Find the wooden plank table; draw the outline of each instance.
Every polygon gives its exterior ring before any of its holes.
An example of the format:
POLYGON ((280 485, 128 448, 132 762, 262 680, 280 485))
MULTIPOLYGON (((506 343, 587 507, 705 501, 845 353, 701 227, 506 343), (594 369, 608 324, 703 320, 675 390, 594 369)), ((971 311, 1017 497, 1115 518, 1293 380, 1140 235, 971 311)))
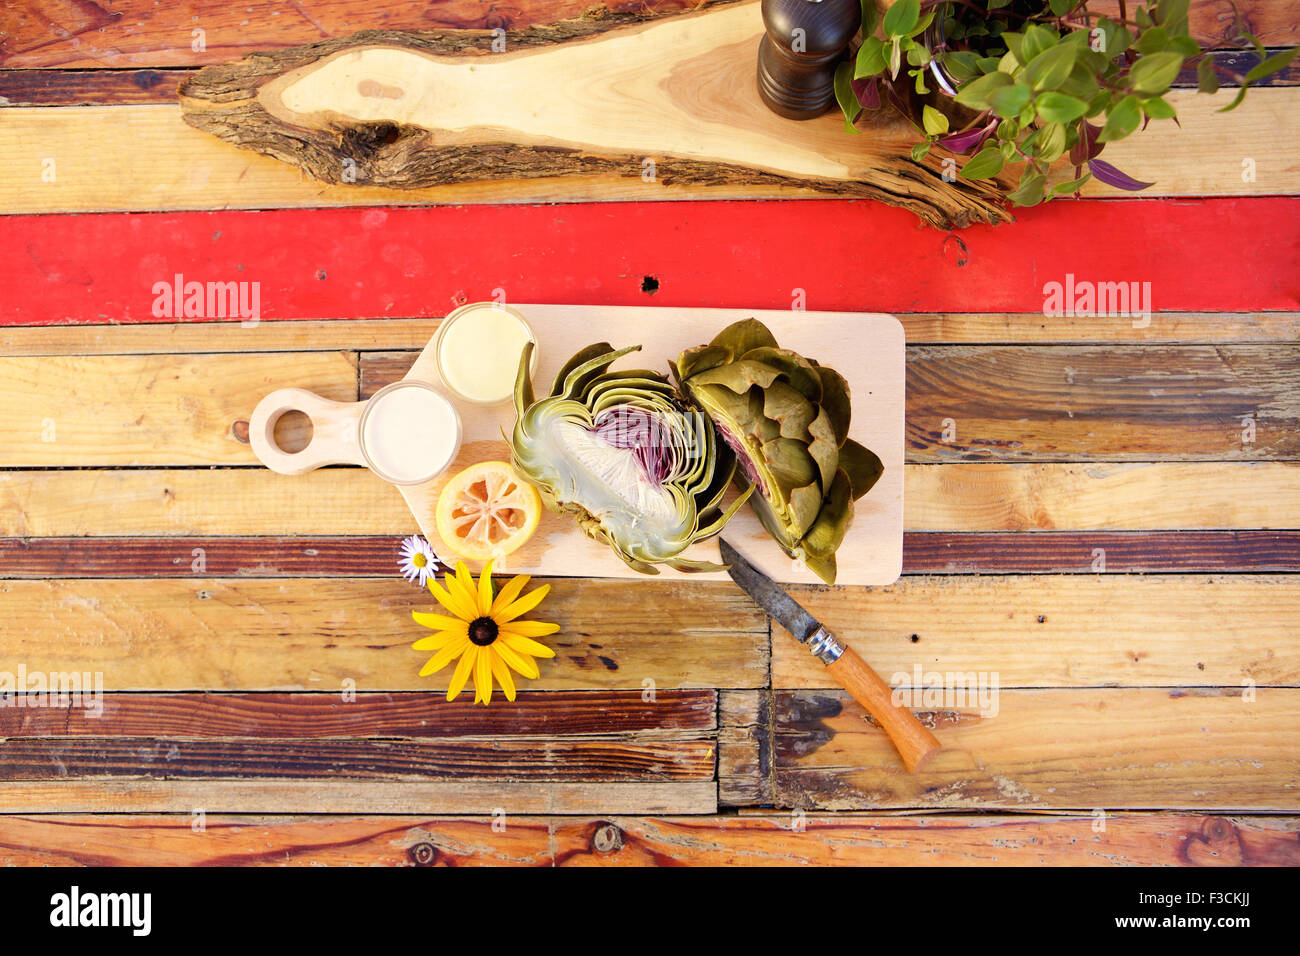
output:
MULTIPOLYGON (((1159 168, 1155 199, 1091 198, 1018 213, 1016 224, 944 233, 873 201, 793 199, 790 189, 653 185, 606 177, 399 190, 324 185, 181 124, 174 91, 196 68, 368 28, 520 30, 587 17, 629 22, 688 13, 690 2, 527 0, 500 12, 460 0, 425 9, 355 0, 279 5, 121 2, 107 8, 20 0, 0 20, 0 398, 0 672, 102 672, 104 709, 0 707, 0 864, 864 864, 1300 864, 1300 189, 1293 71, 1256 90, 1226 124, 1209 126, 1213 100, 1178 91, 1184 131, 1149 131, 1124 144, 1126 169, 1159 168), (399 496, 363 469, 337 467, 290 480, 255 467, 246 419, 260 396, 285 380, 351 402, 401 376, 447 310, 502 290, 514 302, 773 308, 896 312, 909 337, 904 576, 890 588, 795 588, 795 594, 887 677, 924 672, 997 675, 996 714, 973 706, 916 706, 949 749, 922 775, 907 776, 879 727, 729 583, 556 578, 545 608, 558 654, 510 705, 443 701, 447 673, 422 680, 408 612, 429 602, 395 574, 395 547, 414 528, 399 496), (171 322, 152 314, 152 283, 178 275, 262 283, 259 322, 171 322), (1078 280, 1151 282, 1152 315, 1147 318, 1045 316, 1045 283, 1078 280)), ((1297 43, 1295 16, 1281 0, 1238 4, 1267 46, 1297 43)), ((1229 30, 1219 3, 1197 0, 1193 31, 1209 38, 1229 30)))

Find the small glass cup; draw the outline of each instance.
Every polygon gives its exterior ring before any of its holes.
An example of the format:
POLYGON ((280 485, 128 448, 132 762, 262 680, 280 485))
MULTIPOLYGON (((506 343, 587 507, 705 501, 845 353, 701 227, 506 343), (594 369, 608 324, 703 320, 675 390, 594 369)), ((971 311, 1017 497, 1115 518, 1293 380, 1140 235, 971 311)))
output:
MULTIPOLYGON (((463 437, 460 417, 453 403, 441 391, 423 382, 411 380, 402 380, 390 384, 376 392, 367 402, 357 423, 357 438, 362 456, 367 466, 382 479, 396 485, 418 485, 435 478, 449 467, 459 452, 463 437), (372 440, 368 427, 377 428, 378 415, 402 413, 391 405, 392 394, 407 389, 420 389, 432 396, 434 407, 441 411, 453 431, 448 442, 443 436, 438 439, 447 449, 436 463, 416 474, 407 473, 399 474, 383 465, 378 459, 382 456, 378 448, 369 447, 372 440), (384 407, 387 402, 391 409, 385 414, 384 407)), ((417 430, 410 429, 400 443, 418 442, 417 430)))
MULTIPOLYGON (((537 339, 531 326, 520 312, 504 304, 495 302, 476 302, 461 306, 451 312, 443 321, 434 339, 434 358, 439 377, 445 388, 467 403, 482 406, 500 405, 512 399, 521 351, 510 355, 502 355, 503 363, 509 367, 509 386, 488 396, 467 394, 465 389, 456 385, 457 373, 444 352, 450 332, 458 322, 473 321, 474 314, 487 311, 505 313, 518 323, 534 347, 530 362, 530 373, 535 373, 538 359, 537 339)), ((482 357, 491 357, 493 351, 491 342, 485 342, 479 353, 482 357)))

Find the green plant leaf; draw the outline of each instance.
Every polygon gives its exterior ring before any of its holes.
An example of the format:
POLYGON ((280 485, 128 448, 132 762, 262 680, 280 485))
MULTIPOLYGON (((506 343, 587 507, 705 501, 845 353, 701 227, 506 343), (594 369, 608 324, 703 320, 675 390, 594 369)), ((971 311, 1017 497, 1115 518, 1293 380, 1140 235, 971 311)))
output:
POLYGON ((1086 173, 1079 178, 1063 183, 1061 183, 1054 187, 1053 192, 1059 195, 1066 195, 1075 192, 1092 177, 1091 173, 1086 173))
POLYGON ((963 176, 970 180, 978 180, 991 178, 999 174, 1004 166, 1004 162, 1001 150, 997 147, 989 145, 983 148, 964 165, 961 171, 963 176))
POLYGON ((1177 77, 1185 58, 1177 52, 1161 52, 1143 56, 1133 65, 1128 75, 1129 84, 1134 91, 1150 96, 1163 94, 1177 77))
POLYGON ((853 122, 861 112, 862 108, 852 90, 852 65, 847 61, 839 64, 834 75, 834 92, 845 119, 845 128, 849 132, 860 136, 860 132, 853 126, 853 122))
POLYGON ((1300 52, 1300 45, 1272 55, 1251 69, 1246 75, 1246 83, 1254 83, 1278 72, 1290 64, 1300 52))
POLYGON ((1038 115, 1045 120, 1054 123, 1069 123, 1084 116, 1087 110, 1087 103, 1078 98, 1054 91, 1047 91, 1038 95, 1035 101, 1035 105, 1038 115))
POLYGON ((1243 84, 1239 89, 1237 94, 1230 104, 1222 108, 1217 112, 1226 112, 1234 110, 1244 99, 1250 84, 1243 84))
POLYGON ((883 21, 883 30, 887 37, 900 37, 907 36, 916 25, 919 18, 919 0, 897 0, 885 13, 883 21))
POLYGON ((1058 17, 1063 17, 1075 6, 1076 0, 1049 0, 1049 7, 1052 13, 1058 17))
POLYGON ((901 57, 902 53, 900 43, 894 40, 889 46, 889 71, 891 78, 897 78, 901 65, 901 57))
POLYGON ((1023 55, 1017 54, 1022 63, 1030 63, 1038 56, 1047 50, 1057 45, 1059 41, 1059 35, 1052 30, 1039 24, 1031 24, 1024 30, 1021 48, 1023 55))
POLYGON ((1071 44, 1058 44, 1034 57, 1026 67, 1025 78, 1036 91, 1056 89, 1069 77, 1079 52, 1078 48, 1071 44))
POLYGON ((921 17, 915 26, 908 33, 909 37, 915 37, 924 32, 934 20, 934 12, 932 11, 921 17))
POLYGON ((1004 86, 992 92, 988 97, 989 103, 996 115, 1004 119, 1016 116, 1028 105, 1033 95, 1032 91, 1028 85, 1022 83, 1009 86, 1004 86))
POLYGON ((1096 141, 1103 143, 1119 140, 1127 136, 1137 129, 1142 117, 1140 99, 1134 95, 1128 95, 1110 109, 1101 132, 1096 141))
POLYGON ((1173 106, 1161 97, 1153 97, 1143 101, 1142 108, 1146 116, 1152 119, 1171 119, 1176 118, 1176 112, 1173 106))
POLYGON ((1044 162, 1050 164, 1064 154, 1066 146, 1066 134, 1065 127, 1059 123, 1048 123, 1040 129, 1036 146, 1036 156, 1044 162))
POLYGON ((1143 32, 1139 37, 1135 45, 1138 52, 1144 55, 1148 55, 1165 50, 1170 41, 1169 33, 1162 27, 1157 26, 1143 32))
POLYGON ((1207 54, 1200 62, 1197 69, 1198 81, 1198 91, 1202 93, 1213 94, 1219 90, 1219 82, 1211 54, 1207 54))
POLYGON ((935 108, 927 104, 923 108, 923 126, 927 134, 931 136, 937 136, 949 132, 949 120, 947 116, 935 108))
POLYGON ((1172 34, 1185 34, 1188 29, 1189 7, 1189 0, 1159 0, 1155 7, 1160 24, 1172 34))
POLYGON ((1012 84, 1012 79, 1008 74, 998 71, 977 78, 963 85, 959 90, 955 99, 958 104, 975 109, 989 109, 988 97, 995 89, 1012 84))
POLYGON ((1008 6, 1011 2, 1011 0, 987 0, 987 9, 990 10, 999 9, 1008 6))
POLYGON ((879 21, 879 10, 874 0, 860 0, 861 12, 861 34, 864 40, 873 34, 879 21))
POLYGON ((1022 64, 1027 62, 1027 58, 1022 55, 1023 43, 1023 34, 1016 31, 1007 31, 1002 34, 1002 40, 1006 43, 1008 51, 1022 64))
POLYGON ((928 140, 915 144, 911 149, 911 157, 914 162, 919 162, 930 152, 931 144, 928 140))
POLYGON ((1046 181, 1043 174, 1027 167, 1017 189, 1008 194, 1007 198, 1015 205, 1028 207, 1036 205, 1043 201, 1046 181))
POLYGON ((865 40, 860 48, 856 57, 853 78, 859 79, 880 74, 884 71, 886 66, 885 55, 885 44, 873 35, 865 40))

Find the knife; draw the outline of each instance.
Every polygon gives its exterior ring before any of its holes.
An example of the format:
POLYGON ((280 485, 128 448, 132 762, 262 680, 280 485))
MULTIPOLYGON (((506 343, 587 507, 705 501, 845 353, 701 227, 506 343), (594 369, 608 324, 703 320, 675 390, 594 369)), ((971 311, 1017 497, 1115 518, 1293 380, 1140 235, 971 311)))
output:
POLYGON ((721 556, 731 578, 774 619, 802 643, 826 666, 829 673, 870 713, 889 735, 909 772, 919 771, 941 748, 940 742, 910 711, 893 703, 891 689, 867 663, 789 596, 786 591, 741 556, 727 541, 720 539, 721 556))

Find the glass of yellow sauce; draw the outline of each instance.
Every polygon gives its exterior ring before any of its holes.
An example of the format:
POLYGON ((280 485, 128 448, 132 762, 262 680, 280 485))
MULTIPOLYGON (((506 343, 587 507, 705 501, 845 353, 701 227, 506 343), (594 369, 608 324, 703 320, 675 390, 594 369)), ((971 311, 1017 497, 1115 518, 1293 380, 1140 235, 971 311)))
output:
MULTIPOLYGON (((437 333, 434 352, 439 375, 444 386, 464 401, 480 405, 496 405, 512 400, 523 348, 529 342, 537 343, 531 327, 517 310, 496 302, 469 303, 456 309, 445 318, 437 333)), ((529 372, 536 369, 537 351, 534 346, 529 372)))

